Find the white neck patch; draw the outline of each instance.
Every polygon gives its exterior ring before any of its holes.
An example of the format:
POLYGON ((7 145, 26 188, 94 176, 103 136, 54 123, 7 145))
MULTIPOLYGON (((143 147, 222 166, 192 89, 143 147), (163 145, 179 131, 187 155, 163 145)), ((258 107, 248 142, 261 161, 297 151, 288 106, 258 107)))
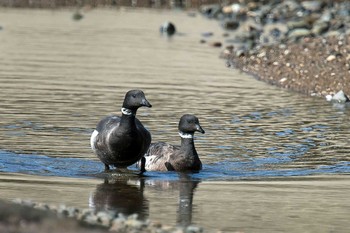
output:
POLYGON ((193 138, 193 134, 190 134, 179 131, 179 134, 181 138, 190 139, 192 139, 193 138))
POLYGON ((125 115, 132 115, 132 113, 133 115, 132 110, 125 108, 121 108, 121 112, 125 115))

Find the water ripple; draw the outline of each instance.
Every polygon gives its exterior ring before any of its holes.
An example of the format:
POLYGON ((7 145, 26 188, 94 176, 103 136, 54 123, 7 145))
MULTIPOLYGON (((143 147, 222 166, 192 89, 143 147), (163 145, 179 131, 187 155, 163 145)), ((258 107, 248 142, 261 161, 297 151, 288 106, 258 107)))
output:
MULTIPOLYGON (((204 164, 203 171, 191 174, 193 179, 210 180, 223 180, 246 179, 263 179, 267 177, 276 177, 299 176, 322 174, 350 173, 350 162, 346 161, 336 162, 331 165, 321 165, 309 168, 278 169, 278 164, 291 162, 293 159, 290 154, 273 153, 273 157, 255 158, 244 161, 223 161, 210 164, 204 164)), ((54 158, 41 155, 27 154, 17 154, 12 152, 0 150, 0 172, 19 173, 29 174, 33 175, 88 178, 95 177, 103 172, 103 167, 101 162, 84 159, 74 158, 54 158)), ((146 172, 145 176, 154 179, 171 180, 177 177, 174 172, 169 173, 153 172, 146 172)), ((137 170, 132 165, 131 170, 137 170)))

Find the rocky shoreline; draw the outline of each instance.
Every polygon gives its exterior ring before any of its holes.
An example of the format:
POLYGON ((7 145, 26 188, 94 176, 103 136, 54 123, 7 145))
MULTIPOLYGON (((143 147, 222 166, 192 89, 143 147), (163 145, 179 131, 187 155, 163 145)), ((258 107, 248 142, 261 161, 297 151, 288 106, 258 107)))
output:
POLYGON ((233 57, 229 57, 228 64, 231 66, 253 75, 259 79, 265 81, 270 84, 294 91, 313 96, 320 96, 325 97, 328 95, 334 95, 340 91, 344 91, 346 94, 350 93, 350 77, 349 66, 350 58, 349 54, 350 48, 349 44, 350 36, 345 37, 315 38, 304 38, 302 44, 288 43, 283 45, 262 47, 258 53, 249 56, 233 57))
POLYGON ((78 233, 82 232, 89 233, 102 233, 106 232, 129 233, 129 232, 136 233, 198 233, 203 232, 203 228, 192 225, 184 227, 164 225, 158 222, 147 220, 139 220, 137 214, 126 216, 122 214, 111 211, 101 211, 95 212, 91 209, 81 209, 73 207, 68 207, 64 205, 56 206, 42 203, 38 203, 26 200, 17 199, 12 202, 8 202, 0 200, 0 232, 19 233, 37 233, 46 232, 57 233, 61 232, 72 233, 78 233))
POLYGON ((228 65, 250 74, 270 84, 312 96, 322 96, 333 95, 338 92, 350 93, 350 3, 346 1, 328 1, 320 0, 302 1, 292 0, 280 1, 276 0, 256 1, 242 1, 226 6, 216 5, 202 6, 200 9, 202 14, 209 18, 218 20, 227 31, 235 35, 226 41, 227 46, 220 56, 228 60, 228 65))

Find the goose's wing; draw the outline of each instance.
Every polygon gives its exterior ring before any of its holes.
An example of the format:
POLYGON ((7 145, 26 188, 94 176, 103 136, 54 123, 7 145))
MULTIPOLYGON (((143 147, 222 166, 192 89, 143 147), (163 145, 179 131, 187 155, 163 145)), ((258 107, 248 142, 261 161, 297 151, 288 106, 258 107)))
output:
POLYGON ((91 148, 95 151, 99 146, 100 145, 98 145, 101 140, 98 140, 105 135, 106 135, 106 132, 113 127, 117 127, 120 123, 120 119, 122 119, 118 116, 113 114, 105 117, 97 124, 96 128, 93 132, 90 139, 91 148))
POLYGON ((157 142, 159 143, 152 143, 148 150, 146 156, 145 154, 146 162, 146 170, 160 171, 164 171, 173 170, 169 165, 177 151, 179 150, 179 146, 175 146, 167 143, 161 142, 157 142))
POLYGON ((121 117, 118 116, 113 114, 114 115, 110 115, 102 119, 97 125, 96 129, 98 132, 102 132, 106 130, 108 130, 113 127, 115 127, 120 124, 121 117))

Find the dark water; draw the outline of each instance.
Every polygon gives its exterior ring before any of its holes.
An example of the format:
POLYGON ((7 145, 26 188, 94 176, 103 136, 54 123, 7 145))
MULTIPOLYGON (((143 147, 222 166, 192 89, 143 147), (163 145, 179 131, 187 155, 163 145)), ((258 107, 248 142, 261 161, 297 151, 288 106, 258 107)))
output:
POLYGON ((214 37, 208 41, 223 40, 223 33, 215 21, 209 21, 198 17, 189 17, 183 12, 136 10, 95 10, 86 12, 82 21, 72 21, 73 11, 23 10, 0 9, 0 23, 3 28, 0 33, 0 197, 5 199, 22 198, 57 204, 63 203, 79 207, 117 210, 128 214, 137 213, 143 218, 149 218, 169 224, 187 225, 191 223, 204 226, 207 232, 223 231, 268 232, 348 232, 350 208, 348 195, 350 190, 349 141, 349 106, 330 104, 321 99, 304 96, 275 88, 224 66, 226 62, 217 58, 220 50, 199 42, 203 32, 214 32, 214 37), (124 94, 128 89, 143 89, 154 108, 139 110, 138 117, 151 132, 153 140, 178 144, 177 123, 182 114, 191 113, 198 116, 206 134, 195 135, 196 147, 204 166, 200 173, 190 174, 147 172, 144 178, 137 177, 135 168, 122 174, 104 174, 102 165, 89 148, 89 137, 99 119, 110 112, 119 112, 124 94), (159 36, 158 27, 166 20, 174 21, 180 33, 170 39, 159 36))

